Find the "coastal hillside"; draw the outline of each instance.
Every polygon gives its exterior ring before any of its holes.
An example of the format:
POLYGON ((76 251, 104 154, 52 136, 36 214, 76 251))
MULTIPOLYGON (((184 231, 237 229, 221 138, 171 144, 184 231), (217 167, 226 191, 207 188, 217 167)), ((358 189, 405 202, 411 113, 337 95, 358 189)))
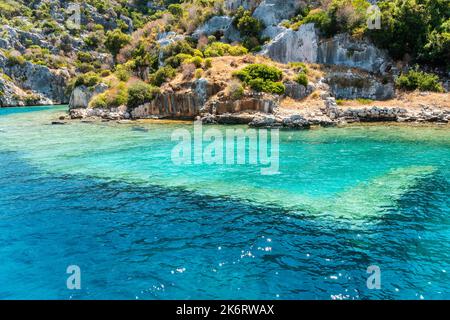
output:
POLYGON ((306 126, 312 123, 330 124, 339 121, 382 120, 448 122, 450 106, 448 100, 450 56, 450 2, 443 0, 406 0, 384 1, 348 0, 301 1, 295 0, 241 0, 219 1, 197 0, 175 1, 132 1, 106 0, 72 1, 23 1, 5 0, 0 6, 1 27, 0 52, 0 106, 70 103, 70 115, 74 118, 95 116, 110 119, 150 118, 199 118, 208 123, 251 123, 255 125, 306 126), (425 103, 413 102, 426 95, 425 103))

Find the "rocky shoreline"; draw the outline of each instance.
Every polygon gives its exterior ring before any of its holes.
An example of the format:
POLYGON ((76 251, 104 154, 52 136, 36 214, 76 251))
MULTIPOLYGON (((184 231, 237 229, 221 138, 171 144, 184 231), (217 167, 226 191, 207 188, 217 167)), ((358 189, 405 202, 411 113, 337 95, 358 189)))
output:
POLYGON ((335 126, 340 126, 355 123, 381 123, 392 122, 408 124, 430 123, 439 124, 450 124, 450 110, 444 110, 427 106, 423 106, 421 110, 414 111, 398 107, 372 107, 350 108, 345 109, 338 106, 334 98, 328 97, 324 107, 313 114, 297 113, 290 110, 279 108, 275 108, 272 113, 256 112, 246 112, 226 113, 215 115, 208 113, 193 117, 177 117, 157 116, 142 118, 132 118, 125 107, 121 107, 112 109, 71 109, 68 116, 60 120, 75 119, 100 119, 103 121, 119 121, 123 120, 136 121, 144 119, 192 120, 200 120, 205 124, 232 125, 247 125, 254 128, 274 128, 300 130, 304 129, 308 129, 313 126, 320 126, 324 127, 335 126))

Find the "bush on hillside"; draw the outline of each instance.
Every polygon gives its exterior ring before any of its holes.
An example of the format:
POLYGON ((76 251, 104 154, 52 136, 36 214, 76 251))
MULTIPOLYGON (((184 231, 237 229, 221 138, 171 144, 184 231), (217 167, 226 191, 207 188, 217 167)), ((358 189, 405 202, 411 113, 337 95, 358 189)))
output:
POLYGON ((106 35, 105 45, 108 50, 114 55, 112 56, 116 56, 119 52, 125 45, 129 44, 131 40, 130 36, 124 33, 119 29, 116 29, 112 31, 108 31, 106 35))
POLYGON ((128 87, 128 95, 127 106, 129 109, 133 109, 139 106, 149 102, 155 98, 156 94, 160 92, 159 88, 153 86, 142 81, 139 81, 132 84, 128 87))
POLYGON ((254 90, 260 92, 264 92, 278 94, 283 94, 285 91, 285 87, 280 81, 282 78, 282 71, 275 67, 270 66, 262 64, 252 64, 247 66, 243 69, 234 73, 234 75, 242 81, 250 86, 254 90))
POLYGON ((407 90, 414 90, 418 89, 423 91, 444 92, 442 85, 439 83, 439 79, 437 75, 432 74, 416 70, 411 70, 407 73, 402 75, 397 79, 396 84, 398 87, 407 90))
POLYGON ((100 83, 101 79, 95 72, 87 72, 89 73, 82 74, 78 76, 75 80, 74 85, 75 87, 83 85, 87 87, 92 87, 100 83))

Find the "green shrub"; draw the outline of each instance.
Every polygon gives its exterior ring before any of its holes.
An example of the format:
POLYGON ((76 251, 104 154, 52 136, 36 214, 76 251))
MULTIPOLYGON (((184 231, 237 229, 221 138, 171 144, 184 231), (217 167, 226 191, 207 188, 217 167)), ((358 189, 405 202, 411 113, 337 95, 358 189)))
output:
POLYGON ((128 95, 127 106, 129 109, 133 109, 139 106, 149 102, 154 99, 156 94, 159 93, 159 88, 153 86, 142 81, 138 81, 138 82, 131 84, 128 89, 128 95))
POLYGON ((399 88, 407 90, 414 90, 418 89, 422 91, 427 91, 442 92, 444 91, 442 85, 439 83, 439 79, 437 75, 432 74, 420 71, 416 69, 417 70, 410 70, 409 72, 398 77, 396 84, 399 88))
POLYGON ((88 63, 92 61, 92 56, 91 54, 87 52, 79 51, 77 54, 77 58, 80 62, 84 63, 88 63))
POLYGON ((95 72, 87 72, 89 73, 82 74, 77 77, 74 83, 74 85, 75 87, 83 85, 88 87, 92 87, 100 83, 101 79, 95 72))
POLYGON ((250 80, 259 78, 268 81, 280 81, 282 77, 282 71, 275 67, 270 66, 263 64, 250 64, 243 69, 234 73, 241 81, 245 82, 249 82, 250 80))
POLYGON ((239 45, 233 46, 232 45, 220 42, 213 42, 206 46, 203 53, 205 57, 217 57, 229 55, 234 56, 239 56, 244 55, 248 53, 248 50, 244 47, 239 45))
POLYGON ((191 63, 195 65, 197 68, 201 68, 203 63, 203 59, 200 57, 196 56, 191 58, 186 61, 187 63, 191 63))
POLYGON ((210 58, 208 58, 204 60, 204 65, 205 69, 210 69, 212 66, 212 59, 210 58))
POLYGON ((125 45, 129 44, 131 40, 130 36, 124 33, 119 29, 115 29, 115 30, 107 32, 106 37, 105 45, 108 50, 114 55, 112 56, 116 56, 119 52, 125 45))
POLYGON ((176 74, 176 70, 170 66, 166 66, 159 69, 152 75, 151 79, 151 83, 156 86, 160 86, 165 82, 173 78, 176 74))
MULTIPOLYGON (((332 20, 328 14, 328 13, 324 11, 321 9, 317 9, 309 12, 309 13, 301 22, 301 24, 314 23, 317 28, 318 28, 326 34, 328 34, 328 35, 332 33, 332 20)), ((298 27, 300 26, 299 24, 298 27)))
POLYGON ((252 36, 259 37, 260 34, 264 27, 263 23, 258 19, 253 17, 251 11, 245 9, 241 6, 237 11, 234 18, 233 23, 235 27, 239 30, 242 36, 252 36))
POLYGON ((254 90, 260 92, 264 92, 277 94, 282 95, 285 91, 285 86, 280 82, 266 81, 260 78, 255 78, 257 79, 253 79, 248 82, 249 86, 254 90))
POLYGON ((179 4, 172 4, 168 6, 168 11, 173 15, 177 17, 181 17, 183 14, 183 7, 179 4))
POLYGON ((308 79, 307 75, 303 72, 301 72, 296 76, 295 80, 297 83, 306 87, 308 84, 308 79))
POLYGON ((200 79, 202 77, 203 73, 203 69, 199 68, 198 67, 195 71, 195 74, 194 75, 196 79, 200 79))
POLYGON ((288 64, 290 68, 295 70, 298 71, 305 71, 303 72, 307 73, 307 66, 302 62, 291 62, 288 64))
POLYGON ((239 82, 235 80, 229 85, 227 89, 228 95, 231 99, 236 100, 241 99, 244 94, 244 88, 239 82))
POLYGON ((243 69, 234 73, 234 76, 238 77, 242 81, 250 86, 254 90, 260 92, 264 92, 278 94, 283 94, 285 91, 285 87, 280 81, 282 78, 282 71, 275 67, 270 66, 262 64, 252 64, 247 66, 243 69))
POLYGON ((131 73, 129 69, 128 69, 126 65, 117 65, 114 73, 117 77, 119 80, 124 82, 128 81, 131 75, 131 73))
POLYGON ((102 93, 97 95, 89 102, 89 107, 92 108, 97 108, 106 109, 108 106, 107 99, 107 95, 106 93, 102 93))
POLYGON ((26 60, 25 59, 20 53, 16 52, 7 52, 5 55, 8 60, 8 65, 12 66, 17 65, 21 65, 25 64, 26 60))
POLYGON ((163 59, 166 63, 166 59, 176 56, 179 54, 186 54, 192 56, 194 55, 195 51, 189 43, 185 40, 182 40, 175 42, 167 46, 162 49, 163 57, 163 59))
POLYGON ((445 63, 450 69, 450 2, 447 0, 394 0, 390 1, 384 0, 377 3, 380 8, 382 21, 380 30, 367 30, 366 34, 374 41, 377 46, 387 49, 392 56, 396 59, 401 59, 407 54, 414 60, 421 62, 430 63, 441 66, 445 63))

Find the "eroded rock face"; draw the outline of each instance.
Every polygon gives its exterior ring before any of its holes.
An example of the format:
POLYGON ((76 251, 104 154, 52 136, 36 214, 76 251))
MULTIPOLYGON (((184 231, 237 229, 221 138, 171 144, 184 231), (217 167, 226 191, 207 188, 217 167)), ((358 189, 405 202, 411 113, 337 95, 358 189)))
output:
POLYGON ((266 27, 271 26, 277 25, 283 20, 292 18, 297 12, 301 4, 299 0, 263 0, 260 4, 255 10, 253 14, 254 17, 260 19, 264 23, 266 27))
POLYGON ((17 87, 10 81, 7 80, 0 77, 0 107, 17 106, 21 106, 25 105, 24 101, 19 98, 21 93, 21 90, 17 87))
POLYGON ((197 38, 198 38, 202 35, 209 36, 209 35, 213 35, 219 32, 223 34, 231 27, 233 20, 234 19, 228 16, 214 16, 203 25, 196 30, 192 35, 192 37, 197 38))
POLYGON ((268 44, 264 47, 260 54, 264 55, 278 62, 285 63, 296 61, 315 63, 318 59, 318 52, 319 38, 318 33, 313 24, 303 24, 297 32, 291 29, 282 28, 285 30, 279 34, 268 44))
POLYGON ((171 90, 167 90, 158 94, 152 102, 147 103, 132 110, 131 115, 132 118, 152 118, 156 117, 161 118, 185 118, 192 119, 196 116, 200 115, 201 109, 209 98, 218 92, 223 89, 218 84, 210 83, 205 79, 199 79, 193 82, 185 84, 185 88, 178 88, 179 90, 175 91, 171 90))
POLYGON ((236 10, 240 7, 242 6, 245 10, 252 10, 254 9, 260 4, 261 0, 226 0, 224 5, 226 9, 232 11, 236 10))
POLYGON ((331 91, 334 96, 339 99, 356 99, 360 98, 376 100, 387 100, 393 98, 395 95, 395 88, 393 82, 383 82, 383 80, 369 74, 346 72, 334 72, 327 75, 324 81, 328 84, 331 91))
POLYGON ((22 64, 11 64, 6 57, 0 54, 0 69, 13 80, 16 85, 20 84, 20 88, 24 90, 30 91, 46 99, 53 104, 58 104, 67 103, 69 99, 68 95, 66 93, 66 89, 70 76, 68 71, 64 68, 57 70, 51 70, 45 66, 34 64, 30 62, 26 62, 22 64))
POLYGON ((107 90, 108 86, 103 83, 101 83, 92 88, 89 88, 85 86, 79 86, 74 89, 71 94, 70 99, 69 105, 69 109, 88 108, 89 104, 93 97, 107 90))
POLYGON ((266 35, 273 38, 271 42, 264 46, 260 54, 264 55, 274 60, 282 63, 295 62, 303 62, 327 64, 352 67, 357 68, 374 73, 384 74, 394 71, 394 64, 392 60, 384 50, 380 50, 374 45, 368 41, 355 39, 346 34, 339 34, 330 39, 320 39, 318 30, 314 26, 314 24, 304 24, 296 31, 279 26, 267 28, 266 35))
POLYGON ((390 71, 393 67, 393 63, 392 61, 385 51, 379 49, 369 42, 364 40, 357 40, 352 38, 346 34, 338 34, 331 39, 321 40, 317 56, 317 63, 332 64, 351 67, 358 68, 371 72, 384 74, 390 71))

